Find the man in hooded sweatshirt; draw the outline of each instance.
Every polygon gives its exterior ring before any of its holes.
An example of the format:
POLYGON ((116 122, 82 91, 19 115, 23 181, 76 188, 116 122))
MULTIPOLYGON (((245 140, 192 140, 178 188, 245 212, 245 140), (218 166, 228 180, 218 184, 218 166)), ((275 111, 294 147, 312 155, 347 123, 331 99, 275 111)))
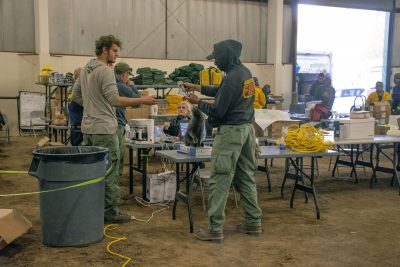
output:
POLYGON ((113 69, 107 65, 114 63, 118 55, 122 43, 116 37, 112 35, 102 36, 95 42, 96 50, 96 58, 89 61, 82 69, 79 77, 73 91, 72 99, 84 107, 81 130, 84 135, 82 145, 93 146, 99 146, 108 148, 108 154, 107 173, 105 179, 105 210, 104 219, 105 223, 120 223, 129 221, 132 217, 119 211, 118 207, 120 200, 119 173, 118 174, 119 151, 119 146, 117 132, 116 106, 129 106, 142 104, 151 105, 157 104, 157 101, 152 97, 132 98, 119 96, 113 69))
POLYGON ((213 104, 201 100, 194 94, 188 95, 187 100, 193 104, 198 104, 199 109, 207 115, 210 123, 219 129, 216 134, 211 157, 212 166, 209 187, 208 229, 199 231, 196 236, 199 240, 223 243, 223 230, 225 214, 225 208, 231 184, 233 184, 240 194, 241 202, 245 212, 245 218, 244 223, 236 225, 235 230, 241 233, 258 236, 262 234, 261 221, 261 210, 258 205, 256 185, 254 177, 257 165, 255 131, 253 127, 254 117, 254 110, 255 86, 251 73, 241 62, 239 58, 241 53, 242 46, 240 42, 233 40, 226 40, 215 44, 213 52, 206 59, 214 59, 217 67, 227 74, 219 87, 203 86, 187 83, 183 84, 188 91, 197 91, 207 96, 216 97, 213 104))

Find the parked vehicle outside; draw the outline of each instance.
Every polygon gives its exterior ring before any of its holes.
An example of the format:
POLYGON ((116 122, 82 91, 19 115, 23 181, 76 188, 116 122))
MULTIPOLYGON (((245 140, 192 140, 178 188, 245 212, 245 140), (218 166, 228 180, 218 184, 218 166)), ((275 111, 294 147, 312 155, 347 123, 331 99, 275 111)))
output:
POLYGON ((350 88, 348 89, 342 89, 336 90, 335 96, 335 100, 332 109, 332 111, 337 113, 340 114, 349 114, 350 110, 353 105, 359 106, 359 107, 363 105, 363 101, 360 97, 355 101, 356 96, 361 96, 368 97, 368 93, 366 89, 362 88, 350 88))

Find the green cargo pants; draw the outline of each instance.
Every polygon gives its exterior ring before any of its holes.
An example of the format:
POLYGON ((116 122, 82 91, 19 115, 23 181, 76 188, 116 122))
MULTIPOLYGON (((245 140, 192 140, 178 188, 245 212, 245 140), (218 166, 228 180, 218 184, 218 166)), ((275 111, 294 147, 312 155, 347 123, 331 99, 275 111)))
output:
POLYGON ((125 148, 125 128, 119 127, 118 126, 117 135, 118 133, 119 149, 119 177, 121 178, 123 173, 124 161, 123 163, 125 148))
POLYGON ((232 183, 240 194, 241 203, 245 213, 245 224, 249 226, 257 226, 261 225, 261 210, 258 205, 257 200, 257 193, 254 175, 257 168, 256 145, 255 135, 253 125, 248 124, 242 125, 224 125, 219 128, 216 134, 211 157, 211 174, 209 184, 208 230, 212 232, 218 232, 222 234, 225 215, 225 208, 228 196, 232 183))
POLYGON ((119 155, 119 147, 117 134, 84 134, 83 138, 82 145, 89 146, 99 146, 104 147, 109 149, 107 168, 108 172, 105 178, 105 215, 110 216, 118 214, 118 206, 120 202, 120 196, 119 175, 118 171, 119 155))

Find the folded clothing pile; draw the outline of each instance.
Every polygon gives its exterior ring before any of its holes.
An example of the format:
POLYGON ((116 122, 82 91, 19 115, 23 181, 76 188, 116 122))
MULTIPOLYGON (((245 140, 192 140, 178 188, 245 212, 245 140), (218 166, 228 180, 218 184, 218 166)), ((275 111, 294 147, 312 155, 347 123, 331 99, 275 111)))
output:
POLYGON ((188 82, 196 84, 199 84, 199 72, 204 69, 204 66, 200 64, 192 63, 191 64, 180 67, 175 69, 169 76, 170 79, 176 82, 180 81, 184 82, 188 82))
POLYGON ((166 72, 158 69, 148 67, 144 67, 142 68, 138 68, 136 72, 138 75, 134 77, 134 81, 136 85, 146 85, 161 84, 165 84, 165 76, 166 72))

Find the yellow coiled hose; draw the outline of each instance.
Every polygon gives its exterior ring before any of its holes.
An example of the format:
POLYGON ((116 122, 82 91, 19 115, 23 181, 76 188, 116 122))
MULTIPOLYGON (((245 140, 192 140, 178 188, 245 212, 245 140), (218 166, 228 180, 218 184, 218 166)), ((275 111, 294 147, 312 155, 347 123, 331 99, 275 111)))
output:
MULTIPOLYGON (((323 152, 328 149, 333 147, 334 143, 330 141, 324 141, 324 137, 323 133, 315 128, 311 124, 307 123, 300 126, 293 124, 288 126, 288 130, 284 139, 286 148, 287 146, 294 151, 299 152, 309 153, 316 152, 323 152)), ((278 144, 280 142, 278 139, 278 144)))

